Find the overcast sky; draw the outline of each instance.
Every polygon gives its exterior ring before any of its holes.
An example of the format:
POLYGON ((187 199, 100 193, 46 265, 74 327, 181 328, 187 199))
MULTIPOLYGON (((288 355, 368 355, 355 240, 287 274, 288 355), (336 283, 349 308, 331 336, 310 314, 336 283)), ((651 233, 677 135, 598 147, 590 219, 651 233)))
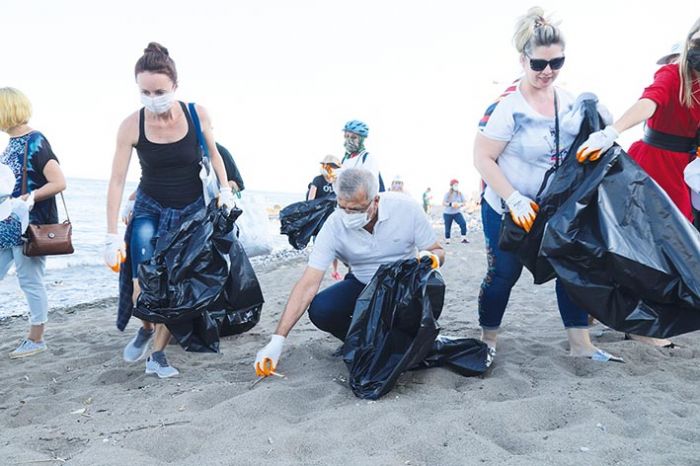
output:
MULTIPOLYGON (((486 106, 519 74, 518 56, 511 42, 515 21, 534 3, 518 1, 469 2, 462 0, 343 1, 269 0, 263 2, 219 1, 62 1, 2 0, 0 86, 18 87, 31 98, 36 112, 31 123, 48 137, 68 177, 108 178, 119 123, 140 105, 132 68, 150 40, 164 44, 177 64, 180 80, 178 99, 198 102, 212 113, 216 138, 233 152, 248 187, 255 190, 301 192, 318 172, 318 163, 325 154, 343 155, 341 126, 349 119, 361 119, 371 127, 366 147, 377 157, 386 182, 399 174, 415 196, 431 185, 436 192, 446 191, 450 178, 461 178, 463 190, 476 189, 478 176, 472 166, 472 148, 477 122, 486 106)), ((653 76, 656 59, 683 38, 700 13, 697 0, 655 2, 596 0, 583 2, 555 1, 538 2, 547 10, 556 12, 567 40, 567 61, 557 84, 575 93, 594 91, 617 117, 634 102, 653 76)), ((134 152, 129 179, 138 180, 138 161, 134 152)), ((642 133, 638 130, 620 140, 624 147, 642 133)), ((7 142, 3 133, 0 146, 7 142)))

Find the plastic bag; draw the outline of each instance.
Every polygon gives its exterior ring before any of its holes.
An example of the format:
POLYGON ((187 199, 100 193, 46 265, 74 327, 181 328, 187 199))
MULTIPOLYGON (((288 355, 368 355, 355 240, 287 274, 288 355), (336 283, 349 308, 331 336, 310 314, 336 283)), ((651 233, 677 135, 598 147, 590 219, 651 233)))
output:
POLYGON ((433 345, 430 352, 417 368, 428 367, 446 367, 464 376, 478 376, 484 374, 490 365, 487 345, 479 340, 471 338, 454 338, 442 336, 438 336, 433 345))
POLYGON ((533 274, 536 283, 543 283, 557 276, 573 301, 601 322, 619 331, 655 337, 664 338, 700 329, 700 237, 663 190, 616 144, 595 162, 580 164, 573 155, 590 134, 600 128, 601 122, 593 101, 586 101, 583 106, 584 116, 579 133, 562 164, 541 196, 539 213, 529 234, 524 237, 517 249, 518 258, 533 274))
POLYGON ((312 237, 317 235, 326 220, 332 213, 335 209, 337 204, 335 195, 308 201, 303 201, 291 204, 280 211, 279 216, 281 225, 280 230, 281 234, 288 236, 288 240, 291 246, 298 250, 304 249, 308 244, 312 237))
POLYGON ((451 346, 445 339, 442 344, 436 344, 436 338, 440 330, 437 320, 441 313, 444 300, 445 285, 441 274, 431 268, 431 259, 426 257, 420 260, 413 259, 398 261, 393 264, 381 266, 358 298, 349 330, 343 348, 343 358, 349 370, 349 383, 354 394, 360 398, 377 399, 390 391, 401 373, 409 369, 442 365, 456 368, 462 367, 464 375, 475 375, 480 367, 487 368, 487 353, 485 344, 473 340, 453 341, 451 346))
POLYGON ((219 340, 216 325, 208 312, 213 304, 219 300, 229 273, 229 252, 233 244, 233 234, 234 222, 241 212, 238 208, 230 212, 216 208, 216 199, 205 209, 201 210, 182 223, 180 228, 158 239, 151 260, 139 266, 139 282, 141 289, 133 314, 146 321, 165 324, 181 345, 188 351, 205 352, 218 352, 219 340))
POLYGON ((249 258, 269 254, 273 251, 272 233, 269 219, 267 213, 265 204, 259 196, 254 196, 249 193, 245 193, 237 203, 244 213, 237 221, 240 230, 239 239, 249 258))
POLYGON ((254 270, 241 243, 234 234, 232 246, 229 253, 230 271, 219 301, 212 308, 219 306, 219 310, 213 311, 209 313, 216 323, 220 337, 243 333, 251 329, 258 323, 264 301, 262 292, 254 270))
POLYGON ((619 331, 661 338, 665 338, 700 329, 700 236, 667 195, 620 147, 615 146, 589 167, 585 180, 550 219, 545 227, 540 254, 550 263, 572 300, 603 323, 619 331))

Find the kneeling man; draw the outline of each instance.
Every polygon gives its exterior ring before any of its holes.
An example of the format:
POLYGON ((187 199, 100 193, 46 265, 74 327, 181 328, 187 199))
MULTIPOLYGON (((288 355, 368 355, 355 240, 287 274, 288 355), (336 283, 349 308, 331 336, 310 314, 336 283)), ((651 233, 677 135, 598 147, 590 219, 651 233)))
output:
POLYGON ((367 170, 351 168, 342 171, 334 185, 338 206, 325 222, 316 239, 306 269, 292 291, 271 341, 257 353, 255 368, 258 375, 269 375, 276 369, 286 336, 308 308, 310 319, 315 326, 343 341, 350 326, 356 301, 366 285, 381 265, 415 257, 418 252, 432 255, 442 265, 445 254, 428 219, 417 202, 407 196, 396 193, 378 193, 378 178, 367 170), (317 294, 325 272, 336 257, 349 265, 350 270, 344 280, 325 289, 317 294))

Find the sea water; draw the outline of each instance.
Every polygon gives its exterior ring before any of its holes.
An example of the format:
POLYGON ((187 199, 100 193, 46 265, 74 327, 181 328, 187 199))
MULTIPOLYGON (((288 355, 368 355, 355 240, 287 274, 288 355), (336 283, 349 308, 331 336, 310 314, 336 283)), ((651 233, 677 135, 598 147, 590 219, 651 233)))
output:
MULTIPOLYGON (((64 194, 70 219, 73 227, 73 242, 75 253, 70 255, 47 257, 45 281, 50 309, 77 305, 117 296, 118 290, 118 275, 106 267, 103 258, 103 248, 106 231, 106 197, 108 181, 104 180, 67 179, 67 189, 64 194)), ((254 191, 245 190, 243 194, 244 199, 251 200, 251 204, 265 211, 265 217, 269 219, 266 225, 270 232, 272 252, 277 253, 291 248, 287 242, 287 237, 279 234, 279 222, 274 215, 275 209, 303 199, 303 194, 254 191)), ((14 269, 0 282, 0 317, 27 314, 26 299, 18 284, 14 269)), ((65 220, 65 212, 59 196, 57 204, 60 219, 65 220)), ((136 188, 136 183, 127 183, 124 198, 136 188)), ((124 232, 125 226, 120 223, 120 235, 124 232)))

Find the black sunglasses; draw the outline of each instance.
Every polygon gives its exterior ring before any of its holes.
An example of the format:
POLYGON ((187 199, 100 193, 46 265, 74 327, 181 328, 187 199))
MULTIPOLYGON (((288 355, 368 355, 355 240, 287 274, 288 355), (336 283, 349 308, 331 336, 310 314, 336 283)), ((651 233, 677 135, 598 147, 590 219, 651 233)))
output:
POLYGON ((529 57, 530 68, 534 71, 538 72, 542 71, 549 65, 552 70, 558 70, 562 68, 564 64, 565 60, 564 56, 548 60, 540 59, 536 59, 529 57))

